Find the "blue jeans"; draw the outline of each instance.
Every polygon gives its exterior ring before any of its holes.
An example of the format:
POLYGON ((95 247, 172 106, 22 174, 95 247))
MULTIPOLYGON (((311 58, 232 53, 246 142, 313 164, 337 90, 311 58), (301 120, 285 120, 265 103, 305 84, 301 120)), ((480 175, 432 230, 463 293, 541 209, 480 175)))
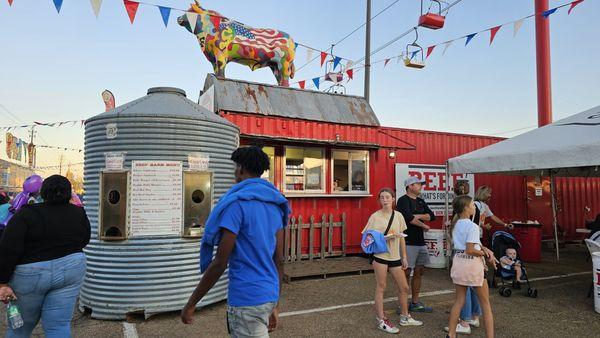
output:
POLYGON ((266 303, 261 305, 253 306, 236 307, 228 306, 227 315, 228 332, 232 338, 251 338, 249 337, 265 338, 269 337, 268 328, 269 318, 276 305, 275 303, 266 303))
POLYGON ((84 277, 86 266, 86 259, 84 253, 76 253, 64 257, 48 261, 17 265, 9 284, 17 296, 17 302, 23 318, 24 326, 16 330, 8 328, 6 338, 21 337, 29 337, 41 318, 44 335, 49 338, 64 338, 71 337, 71 321, 76 300, 84 277))
POLYGON ((476 292, 472 287, 468 287, 466 294, 465 303, 461 311, 460 316, 460 320, 472 320, 474 316, 481 316, 482 312, 480 306, 476 292))

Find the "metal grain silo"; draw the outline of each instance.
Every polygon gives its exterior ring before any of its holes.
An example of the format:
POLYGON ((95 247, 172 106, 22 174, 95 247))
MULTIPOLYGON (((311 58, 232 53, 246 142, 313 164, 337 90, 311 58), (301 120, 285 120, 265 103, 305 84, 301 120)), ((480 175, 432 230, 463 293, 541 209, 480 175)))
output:
MULTIPOLYGON (((198 228, 187 228, 190 214, 205 219, 212 205, 233 183, 234 166, 229 157, 239 144, 239 129, 233 124, 187 99, 184 91, 176 88, 161 87, 149 89, 146 96, 86 120, 85 135, 85 205, 92 227, 92 238, 85 250, 88 265, 80 296, 79 310, 91 310, 91 317, 102 319, 123 319, 130 313, 140 313, 147 317, 160 312, 181 310, 199 280, 199 237, 191 238, 185 235, 197 235, 198 228), (132 188, 133 164, 150 161, 180 163, 180 167, 188 168, 188 155, 200 153, 208 159, 208 170, 194 175, 182 169, 181 200, 172 203, 181 203, 181 234, 137 236, 130 234, 133 214, 139 214, 140 210, 132 210, 136 202, 132 188), (108 159, 107 154, 124 153, 124 170, 106 171, 108 159)), ((225 299, 227 294, 227 278, 225 274, 202 302, 202 306, 225 299)), ((150 225, 146 230, 162 226, 158 223, 150 225)))

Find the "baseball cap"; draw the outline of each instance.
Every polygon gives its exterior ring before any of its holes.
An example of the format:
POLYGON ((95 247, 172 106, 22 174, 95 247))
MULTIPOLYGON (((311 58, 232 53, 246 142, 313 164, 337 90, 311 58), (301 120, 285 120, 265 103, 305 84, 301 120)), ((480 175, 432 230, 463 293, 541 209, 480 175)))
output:
POLYGON ((415 176, 412 176, 408 178, 404 181, 404 186, 407 187, 413 184, 417 183, 421 183, 421 184, 425 183, 425 181, 415 176))

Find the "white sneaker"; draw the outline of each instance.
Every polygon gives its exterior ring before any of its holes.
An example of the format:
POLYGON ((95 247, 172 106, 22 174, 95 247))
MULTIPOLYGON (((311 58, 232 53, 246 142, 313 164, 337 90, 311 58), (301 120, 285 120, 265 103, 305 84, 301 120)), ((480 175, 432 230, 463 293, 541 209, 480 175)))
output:
POLYGON ((471 326, 476 327, 474 328, 478 328, 480 327, 480 323, 479 319, 475 319, 477 320, 471 320, 465 321, 471 326))
POLYGON ((419 321, 413 318, 409 315, 410 316, 402 316, 401 315, 399 324, 402 326, 419 326, 423 325, 423 321, 419 321))
MULTIPOLYGON (((456 332, 457 334, 461 334, 470 335, 471 333, 471 328, 469 327, 465 327, 459 324, 457 324, 456 332)), ((445 327, 444 330, 447 332, 449 332, 449 327, 445 327)))
POLYGON ((391 324, 387 319, 381 320, 383 319, 378 319, 378 329, 379 329, 388 333, 395 334, 399 333, 399 329, 391 324))

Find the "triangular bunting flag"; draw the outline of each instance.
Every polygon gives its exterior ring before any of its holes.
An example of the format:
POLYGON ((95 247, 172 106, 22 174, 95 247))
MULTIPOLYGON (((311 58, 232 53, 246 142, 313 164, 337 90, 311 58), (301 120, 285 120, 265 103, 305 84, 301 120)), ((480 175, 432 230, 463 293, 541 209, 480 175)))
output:
POLYGON ((411 60, 417 55, 418 51, 415 51, 411 53, 411 57, 410 58, 411 60))
POLYGON ((307 62, 310 62, 313 58, 313 50, 311 49, 307 49, 307 62))
POLYGON ((295 43, 295 47, 294 45, 295 49, 296 51, 298 49, 298 45, 299 45, 296 41, 295 43))
POLYGON ((496 35, 502 26, 500 25, 501 26, 497 26, 490 29, 490 45, 492 44, 496 35))
POLYGON ((298 82, 299 86, 301 89, 305 89, 305 85, 306 81, 304 80, 298 82))
POLYGON ((318 78, 313 78, 312 80, 315 85, 317 89, 319 89, 320 79, 321 78, 316 77, 318 78))
POLYGON ((466 41, 465 46, 467 46, 477 33, 474 33, 466 36, 466 41))
POLYGON ((13 0, 8 0, 9 6, 12 6, 13 0))
POLYGON ((124 0, 124 4, 128 15, 130 19, 131 24, 133 24, 135 19, 136 14, 140 3, 128 0, 124 0))
POLYGON ((584 1, 585 0, 579 0, 572 2, 570 7, 568 11, 568 15, 570 15, 571 11, 578 5, 584 1))
POLYGON ((553 8, 551 9, 550 9, 542 13, 542 15, 544 18, 548 18, 548 17, 556 12, 558 8, 553 8))
POLYGON ((95 16, 98 18, 102 2, 102 0, 91 0, 91 5, 93 9, 95 16))
POLYGON ((341 57, 335 56, 334 59, 333 70, 335 70, 339 64, 341 60, 341 57))
POLYGON ((221 17, 212 15, 211 14, 210 19, 211 21, 216 32, 217 30, 218 32, 221 22, 221 17))
POLYGON ((347 69, 346 72, 347 76, 348 74, 349 79, 353 79, 353 69, 347 69))
POLYGON ((185 13, 188 22, 190 26, 190 29, 195 35, 196 31, 196 27, 198 18, 198 14, 190 12, 186 12, 186 15, 185 13))
POLYGON ((158 6, 159 10, 163 20, 165 27, 169 26, 168 25, 171 10, 172 9, 168 7, 158 6))
POLYGON ((321 52, 320 57, 321 58, 320 63, 321 67, 322 67, 326 59, 328 54, 325 52, 321 52))
POLYGON ((390 60, 389 58, 387 59, 385 59, 384 62, 384 69, 386 67, 390 60))
POLYGON ((449 41, 445 43, 444 49, 442 55, 446 55, 445 54, 447 50, 453 42, 454 41, 449 41))
POLYGON ((354 62, 350 60, 350 61, 347 62, 345 68, 347 70, 352 68, 354 64, 354 62))
POLYGON ((436 46, 434 45, 432 46, 430 46, 427 48, 426 59, 430 56, 436 46))
POLYGON ((60 10, 62 6, 63 0, 53 0, 55 6, 58 13, 60 13, 60 10))
POLYGON ((514 28, 513 37, 517 37, 516 36, 522 25, 524 21, 524 19, 521 19, 515 22, 514 23, 514 28))

